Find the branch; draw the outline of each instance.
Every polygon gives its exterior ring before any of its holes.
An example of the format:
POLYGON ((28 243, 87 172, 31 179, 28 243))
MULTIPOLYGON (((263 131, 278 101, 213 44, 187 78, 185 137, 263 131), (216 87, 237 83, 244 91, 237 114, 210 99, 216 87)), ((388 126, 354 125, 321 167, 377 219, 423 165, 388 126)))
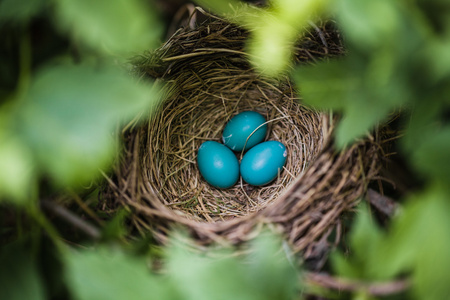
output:
POLYGON ((47 201, 41 201, 41 207, 51 212, 72 225, 82 231, 89 236, 94 239, 98 239, 101 237, 101 233, 99 229, 85 221, 75 214, 64 207, 57 204, 52 201, 47 201))
POLYGON ((395 201, 388 197, 380 194, 376 191, 372 189, 368 189, 367 196, 369 202, 377 209, 382 213, 387 216, 389 217, 393 217, 397 211, 399 206, 395 201))
POLYGON ((342 291, 347 291, 351 292, 356 291, 364 291, 373 296, 384 296, 401 293, 409 289, 411 285, 409 280, 404 279, 400 280, 383 282, 367 282, 344 278, 333 277, 327 274, 307 272, 304 275, 306 284, 320 286, 324 288, 342 291))

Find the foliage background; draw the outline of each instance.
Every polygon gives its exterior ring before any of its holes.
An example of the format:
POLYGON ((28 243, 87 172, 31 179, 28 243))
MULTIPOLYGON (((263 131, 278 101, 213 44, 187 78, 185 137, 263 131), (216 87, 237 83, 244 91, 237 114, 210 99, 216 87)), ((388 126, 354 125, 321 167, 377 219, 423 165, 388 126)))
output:
MULTIPOLYGON (((374 299, 364 285, 350 293, 335 293, 310 286, 303 280, 303 266, 283 245, 282 240, 271 235, 264 236, 251 245, 252 253, 236 258, 228 251, 201 253, 184 251, 177 241, 186 237, 174 234, 172 246, 163 249, 153 244, 151 236, 145 239, 129 238, 124 224, 125 212, 113 217, 96 215, 91 211, 96 204, 96 186, 89 184, 102 176, 100 170, 108 170, 120 146, 115 136, 116 130, 132 119, 147 117, 159 102, 158 89, 152 82, 137 81, 131 74, 127 59, 142 51, 157 47, 163 40, 165 15, 160 2, 133 0, 96 1, 78 0, 1 0, 0 8, 0 229, 1 238, 0 299, 6 299, 241 299, 300 299, 309 294, 322 294, 331 299, 374 299), (49 211, 62 210, 63 219, 53 218, 49 211), (84 212, 91 212, 88 222, 78 217, 84 212)), ((267 76, 289 75, 297 85, 305 102, 318 109, 330 109, 343 115, 337 130, 336 146, 342 148, 362 136, 396 112, 401 111, 401 118, 396 124, 403 134, 396 144, 397 156, 407 171, 407 189, 390 195, 401 203, 401 208, 392 220, 378 222, 375 214, 366 206, 362 207, 350 227, 351 232, 329 259, 324 269, 335 276, 367 283, 405 279, 412 284, 407 291, 386 297, 390 299, 448 299, 450 295, 450 202, 450 128, 448 122, 450 99, 450 3, 445 0, 274 0, 264 9, 233 1, 198 0, 199 4, 238 23, 252 31, 247 50, 255 67, 267 76), (308 66, 291 66, 292 45, 308 24, 318 18, 334 18, 343 34, 348 52, 342 59, 308 66)))

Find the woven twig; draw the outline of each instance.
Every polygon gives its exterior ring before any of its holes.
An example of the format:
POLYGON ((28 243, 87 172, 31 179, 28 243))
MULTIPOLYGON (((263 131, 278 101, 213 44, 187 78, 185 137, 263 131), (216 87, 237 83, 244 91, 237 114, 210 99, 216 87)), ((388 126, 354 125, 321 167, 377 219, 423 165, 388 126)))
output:
MULTIPOLYGON (((302 105, 287 77, 276 80, 261 77, 249 67, 244 49, 247 33, 241 28, 217 19, 213 19, 193 30, 179 30, 168 42, 155 52, 141 56, 135 62, 136 72, 141 75, 160 79, 165 83, 167 95, 163 104, 156 114, 143 126, 125 132, 126 146, 113 179, 109 180, 109 203, 130 209, 133 213, 132 225, 142 233, 151 232, 164 243, 171 227, 177 224, 189 229, 199 244, 220 243, 237 243, 254 238, 263 224, 271 224, 283 232, 296 251, 304 250, 335 224, 341 214, 355 205, 366 189, 368 181, 377 174, 380 150, 375 137, 370 137, 339 153, 333 149, 333 133, 334 119, 331 115, 311 110, 302 105), (196 166, 196 156, 199 145, 206 140, 220 141, 222 130, 227 121, 236 114, 246 110, 258 111, 270 122, 266 140, 279 140, 288 148, 287 164, 276 180, 265 187, 253 187, 241 181, 234 187, 224 190, 215 189, 203 180, 196 166)), ((305 63, 341 54, 342 48, 338 34, 328 23, 314 25, 313 31, 302 39, 297 48, 296 57, 298 63, 305 63)))

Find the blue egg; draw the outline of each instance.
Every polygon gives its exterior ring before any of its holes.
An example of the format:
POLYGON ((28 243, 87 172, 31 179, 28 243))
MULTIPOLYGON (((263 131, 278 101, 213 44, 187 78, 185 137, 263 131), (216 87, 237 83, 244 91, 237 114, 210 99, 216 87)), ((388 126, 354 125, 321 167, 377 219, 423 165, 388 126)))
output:
POLYGON ((240 166, 240 170, 243 180, 248 183, 255 186, 262 186, 274 180, 282 169, 286 162, 287 156, 287 151, 285 146, 281 143, 277 141, 268 141, 259 144, 250 149, 243 157, 240 166))
POLYGON ((233 117, 226 125, 223 132, 222 138, 225 145, 234 151, 242 151, 245 145, 245 151, 251 148, 257 144, 263 141, 266 135, 267 131, 267 127, 265 118, 260 114, 256 112, 252 111, 245 111, 233 117), (253 131, 259 127, 261 126, 256 132, 252 134, 253 131), (250 135, 250 137, 247 142, 247 140, 250 135), (262 126, 260 125, 265 124, 262 126))
POLYGON ((227 147, 215 141, 206 141, 199 147, 198 152, 197 161, 199 170, 205 180, 214 187, 221 188, 228 188, 234 185, 237 181, 239 177, 239 163, 234 153, 227 147))

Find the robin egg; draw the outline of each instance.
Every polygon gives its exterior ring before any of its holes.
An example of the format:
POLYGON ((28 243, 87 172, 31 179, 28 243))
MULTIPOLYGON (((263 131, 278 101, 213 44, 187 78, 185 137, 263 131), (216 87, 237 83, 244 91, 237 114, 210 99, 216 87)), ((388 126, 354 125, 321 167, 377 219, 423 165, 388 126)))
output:
POLYGON ((267 132, 267 127, 265 118, 260 114, 254 111, 245 111, 238 114, 228 121, 224 129, 222 137, 224 144, 232 150, 239 152, 243 150, 243 149, 248 150, 264 140, 267 132))
POLYGON ((199 170, 204 179, 210 184, 215 187, 224 189, 233 186, 237 181, 239 177, 239 162, 234 153, 227 147, 215 141, 206 141, 198 148, 197 162, 199 170))
POLYGON ((287 151, 285 146, 281 143, 277 141, 266 141, 255 146, 248 151, 242 158, 240 166, 240 172, 244 181, 255 186, 262 186, 274 180, 282 169, 286 162, 287 156, 287 151))

